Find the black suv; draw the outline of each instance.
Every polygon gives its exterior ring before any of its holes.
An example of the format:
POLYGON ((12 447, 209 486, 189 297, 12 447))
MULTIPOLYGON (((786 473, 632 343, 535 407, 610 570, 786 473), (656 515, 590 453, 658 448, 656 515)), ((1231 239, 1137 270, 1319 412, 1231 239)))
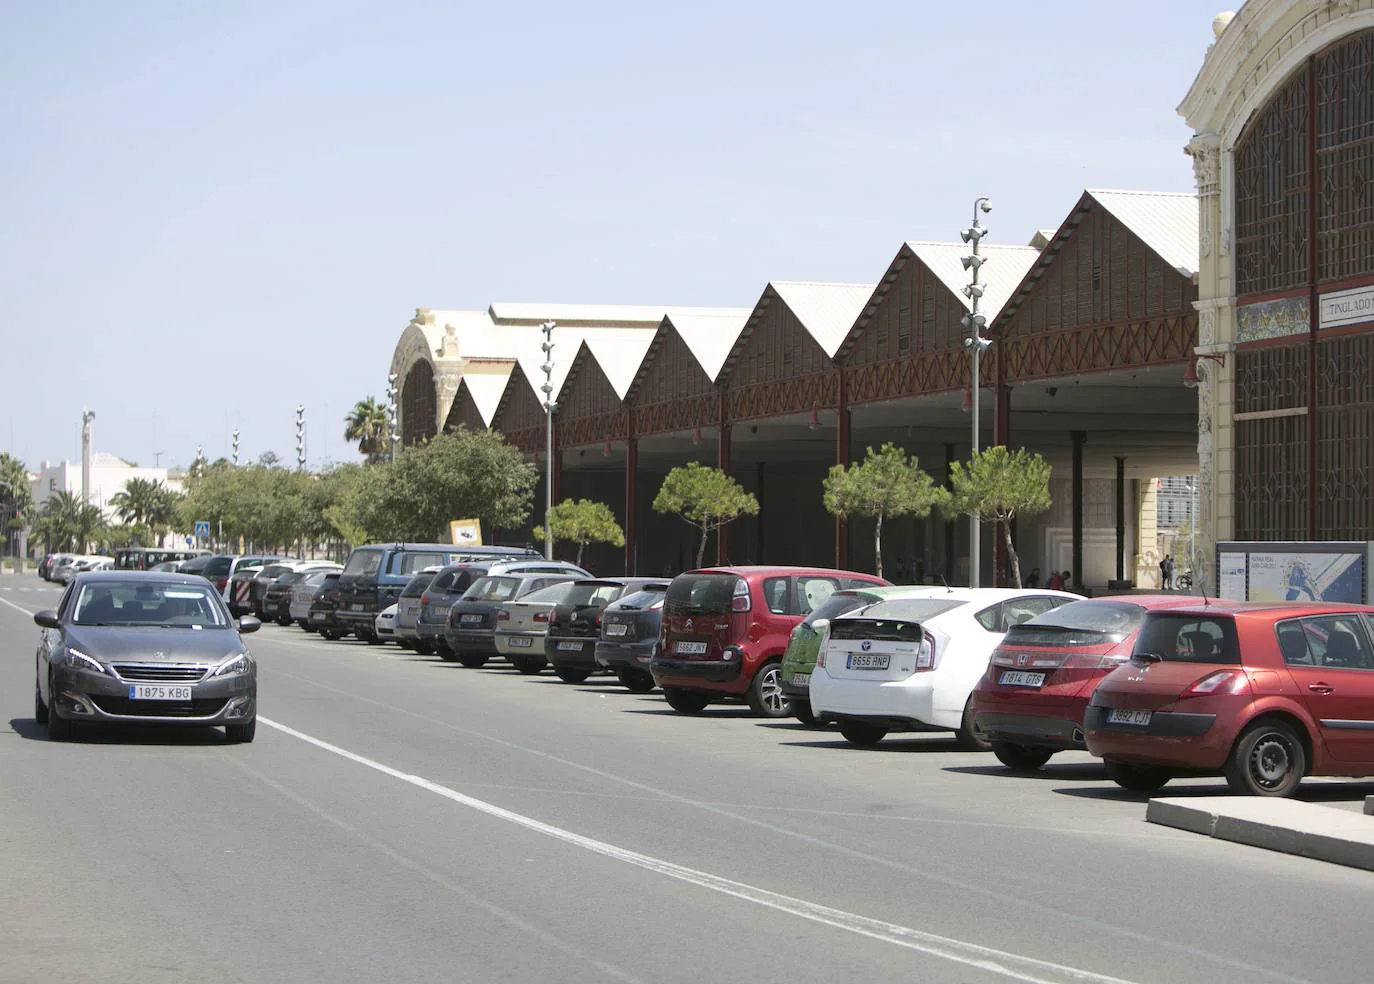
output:
POLYGON ((374 620, 379 612, 397 602, 402 591, 413 576, 427 567, 505 559, 539 558, 543 556, 532 549, 500 546, 465 546, 450 544, 391 543, 366 545, 353 550, 339 579, 340 601, 336 616, 339 627, 375 644, 383 642, 375 636, 374 620))

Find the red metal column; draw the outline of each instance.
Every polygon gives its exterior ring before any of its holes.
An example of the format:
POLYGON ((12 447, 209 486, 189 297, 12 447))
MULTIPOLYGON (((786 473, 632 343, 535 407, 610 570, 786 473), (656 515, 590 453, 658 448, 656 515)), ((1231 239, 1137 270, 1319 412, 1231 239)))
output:
MULTIPOLYGON (((850 459, 850 435, 851 417, 847 399, 847 386, 845 374, 842 369, 839 375, 837 417, 836 465, 848 466, 850 459)), ((837 515, 835 529, 835 566, 840 569, 848 569, 847 537, 847 523, 837 515)))
MULTIPOLYGON (((728 403, 725 391, 719 393, 720 401, 719 426, 717 447, 718 455, 717 468, 727 474, 731 474, 731 427, 728 420, 728 403)), ((727 527, 722 526, 717 530, 716 547, 716 564, 723 564, 727 562, 728 550, 727 527)))
POLYGON ((627 440, 625 480, 625 571, 627 575, 637 574, 636 540, 637 498, 637 439, 633 431, 633 417, 627 426, 628 434, 627 440))

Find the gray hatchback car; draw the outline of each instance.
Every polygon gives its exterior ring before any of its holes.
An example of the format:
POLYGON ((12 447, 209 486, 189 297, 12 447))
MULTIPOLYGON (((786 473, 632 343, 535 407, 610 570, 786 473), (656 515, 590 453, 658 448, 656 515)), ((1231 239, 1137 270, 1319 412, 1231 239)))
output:
POLYGON ((177 574, 121 571, 80 574, 69 586, 56 610, 39 611, 33 619, 43 629, 37 653, 34 718, 47 726, 49 740, 67 740, 78 723, 195 726, 223 726, 230 742, 249 742, 254 739, 257 695, 256 663, 240 636, 260 628, 259 620, 247 615, 236 622, 219 594, 204 578, 177 574))

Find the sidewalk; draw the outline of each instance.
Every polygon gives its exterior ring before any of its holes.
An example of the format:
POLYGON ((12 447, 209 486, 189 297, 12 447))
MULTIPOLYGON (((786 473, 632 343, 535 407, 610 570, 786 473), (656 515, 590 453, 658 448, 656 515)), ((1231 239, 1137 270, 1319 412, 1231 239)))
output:
POLYGON ((1368 815, 1374 808, 1374 797, 1367 798, 1364 813, 1296 800, 1238 796, 1159 798, 1149 800, 1146 821, 1228 841, 1362 869, 1374 871, 1374 815, 1368 815))

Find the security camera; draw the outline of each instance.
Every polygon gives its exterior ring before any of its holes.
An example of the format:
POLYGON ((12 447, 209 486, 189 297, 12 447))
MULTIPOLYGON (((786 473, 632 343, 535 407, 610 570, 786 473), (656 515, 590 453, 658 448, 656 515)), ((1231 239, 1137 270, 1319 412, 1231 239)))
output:
POLYGON ((991 212, 992 204, 990 199, 985 199, 980 202, 980 207, 982 212, 987 213, 991 212))

